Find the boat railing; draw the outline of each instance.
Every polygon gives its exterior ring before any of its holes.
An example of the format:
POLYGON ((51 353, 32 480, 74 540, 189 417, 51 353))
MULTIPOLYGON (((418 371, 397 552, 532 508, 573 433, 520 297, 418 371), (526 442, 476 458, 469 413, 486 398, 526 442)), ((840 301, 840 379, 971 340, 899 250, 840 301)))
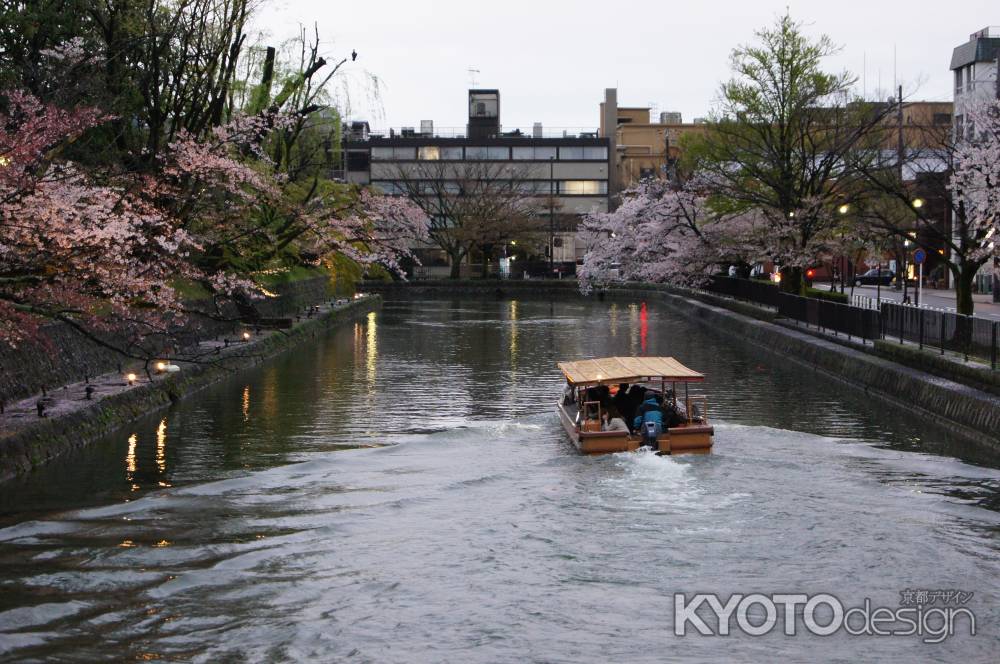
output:
POLYGON ((708 406, 707 397, 703 395, 695 395, 687 397, 686 404, 686 412, 688 424, 698 423, 699 424, 704 424, 708 422, 708 406))

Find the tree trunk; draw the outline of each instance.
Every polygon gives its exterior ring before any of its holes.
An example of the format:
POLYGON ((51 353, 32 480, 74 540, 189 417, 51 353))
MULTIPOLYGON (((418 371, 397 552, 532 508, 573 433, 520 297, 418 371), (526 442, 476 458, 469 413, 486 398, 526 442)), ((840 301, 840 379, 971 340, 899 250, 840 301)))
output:
POLYGON ((461 274, 461 263, 463 256, 461 252, 449 252, 449 256, 451 261, 449 279, 459 279, 461 274))
POLYGON ((785 292, 797 295, 801 295, 803 291, 803 272, 801 267, 785 267, 780 272, 781 276, 780 289, 785 292))
POLYGON ((960 265, 960 271, 955 281, 956 307, 957 314, 973 315, 974 311, 974 302, 972 296, 973 285, 976 273, 978 270, 978 264, 970 264, 963 261, 960 265))

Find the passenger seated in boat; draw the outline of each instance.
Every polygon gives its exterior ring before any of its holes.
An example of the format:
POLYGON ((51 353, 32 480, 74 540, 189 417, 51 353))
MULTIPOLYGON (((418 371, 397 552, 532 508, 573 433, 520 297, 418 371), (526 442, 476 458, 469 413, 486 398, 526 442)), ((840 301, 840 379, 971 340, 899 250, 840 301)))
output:
POLYGON ((656 447, 656 440, 663 430, 663 413, 657 399, 657 395, 651 391, 646 393, 647 398, 640 406, 633 422, 634 428, 640 431, 646 444, 656 447))
POLYGON ((618 389, 612 400, 612 405, 618 412, 621 416, 623 420, 631 420, 634 416, 634 412, 638 403, 633 403, 628 395, 629 387, 628 383, 622 383, 618 385, 618 389))
POLYGON ((584 418, 581 427, 581 431, 594 432, 598 432, 602 430, 602 423, 600 415, 601 409, 598 402, 588 402, 583 405, 584 418))
POLYGON ((616 431, 629 432, 629 429, 625 421, 613 404, 605 413, 605 421, 602 427, 602 431, 616 431))
POLYGON ((567 379, 567 384, 564 390, 563 401, 563 405, 571 405, 575 403, 576 399, 576 389, 571 382, 567 379))
POLYGON ((662 404, 664 427, 671 428, 679 426, 683 424, 687 421, 686 414, 679 408, 672 390, 668 390, 662 404))

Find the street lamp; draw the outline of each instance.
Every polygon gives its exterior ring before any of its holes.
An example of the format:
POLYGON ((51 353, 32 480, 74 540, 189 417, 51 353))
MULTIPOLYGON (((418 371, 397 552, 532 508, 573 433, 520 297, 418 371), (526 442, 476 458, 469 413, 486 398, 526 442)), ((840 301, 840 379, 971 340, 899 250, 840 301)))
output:
POLYGON ((919 209, 923 207, 924 203, 923 199, 919 198, 917 198, 912 201, 912 205, 914 209, 919 209))
POLYGON ((850 210, 850 209, 849 205, 845 204, 843 204, 838 208, 838 212, 842 215, 846 215, 850 210))

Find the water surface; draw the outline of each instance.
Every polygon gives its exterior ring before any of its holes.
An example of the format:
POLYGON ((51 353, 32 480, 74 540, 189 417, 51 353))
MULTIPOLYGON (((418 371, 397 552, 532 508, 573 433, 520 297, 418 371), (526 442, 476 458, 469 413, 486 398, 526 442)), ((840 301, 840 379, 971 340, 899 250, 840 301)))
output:
POLYGON ((0 657, 11 660, 156 658, 204 661, 305 659, 408 662, 751 660, 996 661, 998 638, 1000 472, 992 455, 837 383, 702 328, 660 305, 524 301, 457 302, 434 300, 389 302, 380 311, 201 394, 82 451, 0 488, 0 657), (661 458, 643 453, 580 458, 566 439, 551 406, 563 383, 556 360, 614 354, 669 354, 704 372, 717 441, 713 455, 661 458), (671 618, 674 592, 833 592, 853 607, 866 599, 894 608, 905 588, 973 590, 979 636, 958 635, 934 647, 914 637, 674 637, 671 618))

